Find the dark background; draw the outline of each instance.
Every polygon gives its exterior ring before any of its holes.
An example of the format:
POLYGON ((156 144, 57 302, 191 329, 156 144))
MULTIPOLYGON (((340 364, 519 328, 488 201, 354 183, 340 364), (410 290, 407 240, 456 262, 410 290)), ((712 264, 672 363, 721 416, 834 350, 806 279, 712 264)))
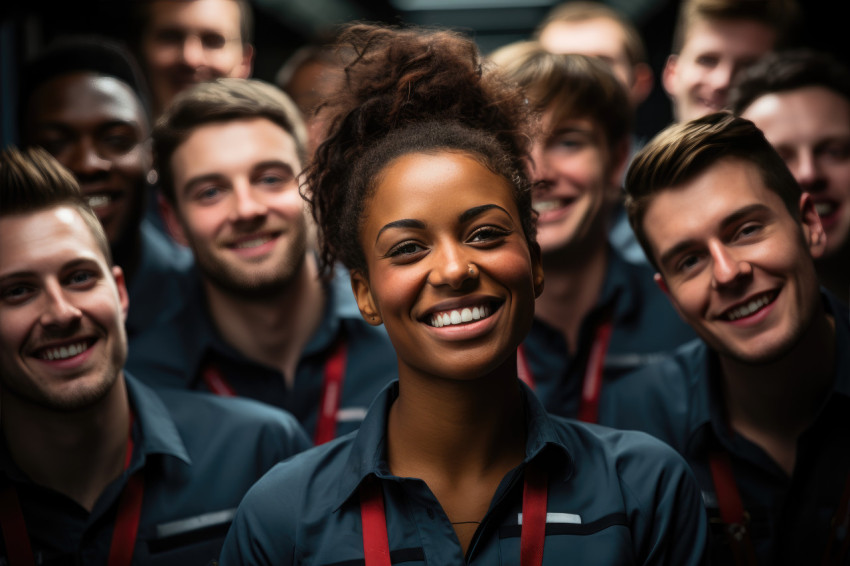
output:
MULTIPOLYGON (((253 77, 271 81, 284 60, 315 33, 333 24, 354 20, 420 24, 452 27, 470 35, 485 53, 512 41, 528 38, 536 25, 557 1, 553 0, 252 0, 255 15, 254 36, 256 55, 253 77)), ((17 70, 21 62, 58 36, 69 33, 97 33, 120 39, 133 37, 130 2, 126 0, 73 0, 60 3, 46 0, 8 0, 0 10, 0 147, 15 142, 14 94, 17 87, 17 70)), ((678 0, 605 0, 630 16, 642 33, 656 77, 656 85, 648 100, 638 109, 637 132, 642 137, 651 136, 671 120, 669 103, 658 79, 669 51, 678 0)), ((850 42, 846 38, 847 24, 842 14, 850 4, 847 0, 801 0, 802 17, 799 22, 797 43, 832 52, 850 65, 850 42)))

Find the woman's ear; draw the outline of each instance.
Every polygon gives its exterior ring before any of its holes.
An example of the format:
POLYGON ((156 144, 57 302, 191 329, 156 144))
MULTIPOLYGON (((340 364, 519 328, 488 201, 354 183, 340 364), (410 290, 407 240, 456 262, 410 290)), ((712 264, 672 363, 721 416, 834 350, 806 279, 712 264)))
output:
POLYGON ((372 296, 370 284, 367 276, 357 269, 350 272, 350 281, 355 298, 362 316, 367 323, 373 326, 378 326, 382 323, 382 319, 372 296))

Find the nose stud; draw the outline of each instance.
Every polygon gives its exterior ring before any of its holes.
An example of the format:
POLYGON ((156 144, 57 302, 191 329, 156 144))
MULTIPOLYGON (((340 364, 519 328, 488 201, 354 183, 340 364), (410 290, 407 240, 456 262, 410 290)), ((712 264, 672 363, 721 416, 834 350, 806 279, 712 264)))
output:
POLYGON ((477 271, 476 267, 472 264, 468 264, 468 271, 469 275, 473 277, 477 276, 477 271))

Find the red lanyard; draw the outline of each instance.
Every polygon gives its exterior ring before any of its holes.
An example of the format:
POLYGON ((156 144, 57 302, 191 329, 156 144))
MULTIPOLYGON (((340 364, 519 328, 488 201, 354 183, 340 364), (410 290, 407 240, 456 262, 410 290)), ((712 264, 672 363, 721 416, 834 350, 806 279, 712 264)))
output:
MULTIPOLYGON (((715 451, 710 454, 709 463, 722 520, 726 526, 731 550, 736 566, 756 566, 758 562, 748 529, 749 517, 744 508, 732 471, 730 457, 726 451, 715 451)), ((822 560, 822 566, 837 565, 842 563, 841 558, 845 556, 850 548, 850 537, 846 534, 850 525, 850 474, 848 474, 841 500, 831 522, 827 547, 822 560)))
MULTIPOLYGON (((345 373, 347 354, 347 346, 345 340, 339 339, 325 364, 322 389, 320 399, 318 419, 314 436, 314 444, 319 445, 334 439, 336 435, 337 419, 345 373)), ((209 362, 202 372, 202 378, 210 391, 218 395, 231 397, 237 395, 234 389, 216 366, 209 362)))
MULTIPOLYGON (((597 422, 600 394, 603 381, 604 363, 613 327, 611 321, 606 318, 597 328, 585 369, 582 390, 581 404, 577 415, 578 419, 585 422, 597 422)), ((518 348, 518 377, 533 389, 534 381, 531 369, 523 345, 518 348)))
MULTIPOLYGON (((129 566, 131 563, 140 521, 144 488, 144 481, 142 469, 130 476, 119 498, 117 515, 109 552, 107 566, 129 566)), ((11 485, 7 485, 0 493, 0 521, 10 564, 14 566, 35 566, 35 560, 17 493, 11 485)), ((132 432, 128 440, 125 461, 125 470, 129 468, 133 452, 132 432)))
MULTIPOLYGON (((543 551, 545 536, 547 510, 548 480, 545 470, 531 462, 525 468, 523 496, 523 516, 520 543, 520 566, 538 566, 542 564, 543 551)), ((364 483, 360 491, 361 516, 363 535, 365 566, 391 566, 383 493, 379 480, 371 476, 364 483)))

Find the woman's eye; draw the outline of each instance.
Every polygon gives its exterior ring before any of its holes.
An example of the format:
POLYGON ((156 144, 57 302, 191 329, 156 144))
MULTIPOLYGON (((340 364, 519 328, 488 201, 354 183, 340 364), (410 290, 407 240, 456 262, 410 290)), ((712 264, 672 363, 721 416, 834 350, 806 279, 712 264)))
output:
POLYGON ((474 231, 469 240, 472 242, 488 242, 501 239, 510 234, 510 231, 492 226, 485 226, 474 231))
POLYGON ((404 242, 392 248, 386 257, 391 257, 410 256, 424 250, 424 248, 415 242, 404 242))

